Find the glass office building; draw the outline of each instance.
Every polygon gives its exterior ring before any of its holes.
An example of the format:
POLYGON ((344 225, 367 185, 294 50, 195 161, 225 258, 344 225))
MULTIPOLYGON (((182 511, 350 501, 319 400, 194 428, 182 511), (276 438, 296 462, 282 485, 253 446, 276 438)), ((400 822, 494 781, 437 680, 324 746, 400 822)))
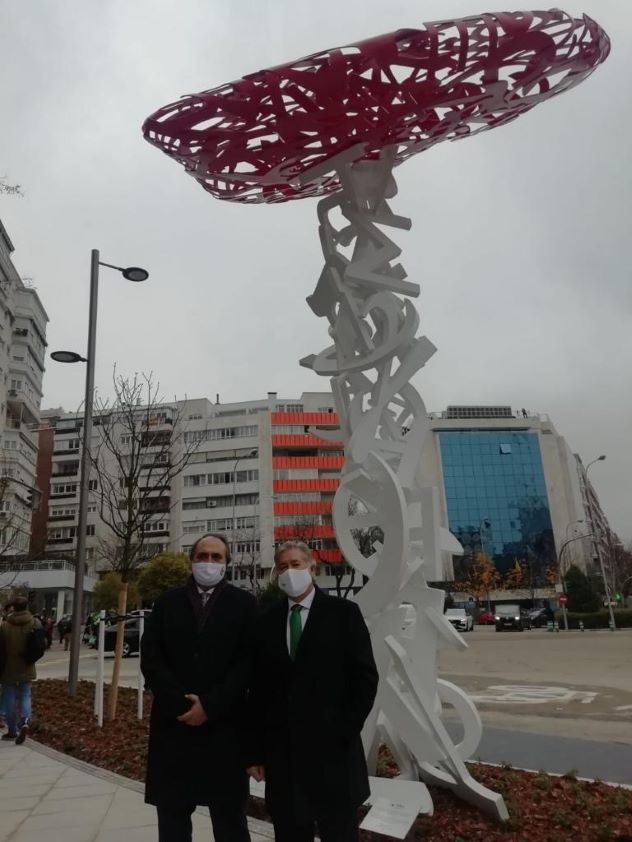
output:
POLYGON ((504 574, 518 563, 530 570, 534 581, 539 584, 544 578, 546 568, 555 564, 555 549, 550 511, 537 432, 508 430, 482 431, 455 431, 438 431, 449 524, 449 528, 463 545, 466 563, 477 552, 482 551, 491 558, 499 571, 504 574))

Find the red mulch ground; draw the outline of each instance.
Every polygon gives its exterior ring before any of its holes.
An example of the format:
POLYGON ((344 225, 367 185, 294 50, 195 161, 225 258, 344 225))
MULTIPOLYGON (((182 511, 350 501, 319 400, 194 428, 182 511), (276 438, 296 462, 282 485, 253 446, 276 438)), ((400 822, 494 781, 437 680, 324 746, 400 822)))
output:
MULTIPOLYGON (((561 778, 519 771, 508 767, 498 768, 470 763, 471 773, 481 782, 504 795, 510 814, 509 823, 500 825, 458 800, 447 791, 430 787, 436 815, 417 821, 407 839, 428 842, 517 842, 522 839, 531 842, 605 842, 612 840, 632 842, 632 791, 603 784, 577 781, 571 774, 561 778)), ((99 729, 93 715, 94 684, 81 681, 76 699, 68 697, 65 681, 44 680, 33 683, 33 739, 87 762, 137 780, 143 780, 149 720, 139 721, 136 717, 136 690, 120 688, 117 720, 99 729)), ((392 837, 363 833, 361 842, 386 842, 392 837)), ((262 802, 253 799, 252 814, 265 819, 262 802)), ((385 755, 381 761, 382 773, 391 774, 394 770, 385 755)), ((149 696, 145 708, 149 711, 149 696)))

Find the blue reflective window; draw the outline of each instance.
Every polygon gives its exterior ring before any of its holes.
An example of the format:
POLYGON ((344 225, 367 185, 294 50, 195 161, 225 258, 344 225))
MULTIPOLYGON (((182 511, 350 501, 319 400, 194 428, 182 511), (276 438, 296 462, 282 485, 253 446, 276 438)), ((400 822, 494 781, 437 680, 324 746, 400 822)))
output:
POLYGON ((486 552, 493 553, 495 564, 503 571, 510 569, 517 559, 528 559, 536 578, 545 567, 555 563, 550 511, 537 434, 509 431, 487 432, 483 431, 459 432, 438 432, 448 512, 449 526, 453 533, 460 537, 468 553, 481 551, 480 524, 483 519, 489 519, 491 526, 482 532, 486 552))

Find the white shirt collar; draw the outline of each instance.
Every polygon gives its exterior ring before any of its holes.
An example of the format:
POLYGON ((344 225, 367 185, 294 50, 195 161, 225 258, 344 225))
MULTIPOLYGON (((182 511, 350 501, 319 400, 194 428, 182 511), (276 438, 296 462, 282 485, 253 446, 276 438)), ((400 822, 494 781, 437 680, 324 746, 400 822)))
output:
POLYGON ((316 590, 315 585, 304 599, 299 602, 288 597, 288 603, 292 606, 298 604, 304 609, 309 611, 315 596, 316 590))

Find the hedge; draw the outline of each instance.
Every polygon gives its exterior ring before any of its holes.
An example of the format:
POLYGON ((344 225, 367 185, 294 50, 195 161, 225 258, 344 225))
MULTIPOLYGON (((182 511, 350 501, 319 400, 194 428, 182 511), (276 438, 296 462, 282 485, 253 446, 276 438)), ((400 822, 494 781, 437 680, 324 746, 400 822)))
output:
MULTIPOLYGON (((569 628, 578 630, 580 621, 583 621, 585 629, 594 629, 609 628, 610 614, 606 609, 601 611, 587 613, 571 612, 567 612, 569 628)), ((632 610, 624 609, 614 609, 614 615, 617 628, 632 628, 632 610)), ((563 613, 559 611, 555 613, 555 618, 561 629, 564 628, 563 613)))

